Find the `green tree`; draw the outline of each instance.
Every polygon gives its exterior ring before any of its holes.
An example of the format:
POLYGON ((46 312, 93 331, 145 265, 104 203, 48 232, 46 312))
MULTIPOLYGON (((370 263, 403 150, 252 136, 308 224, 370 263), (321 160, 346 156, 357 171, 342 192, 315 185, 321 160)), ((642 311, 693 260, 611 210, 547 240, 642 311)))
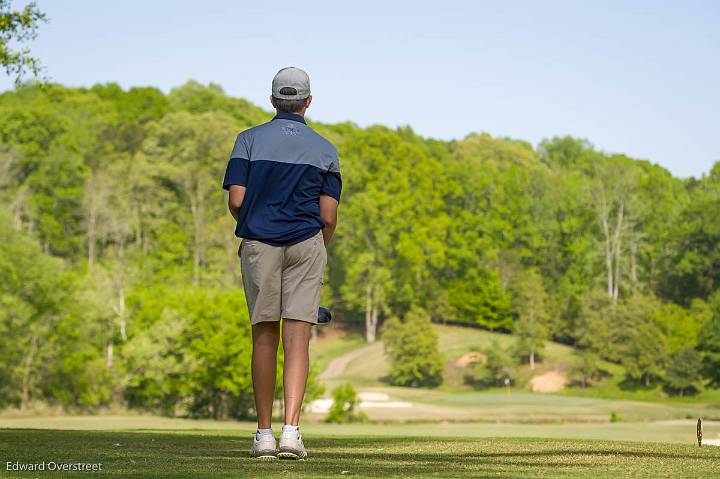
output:
POLYGON ((447 162, 448 188, 447 201, 451 219, 448 234, 447 263, 440 273, 448 289, 448 303, 456 321, 473 322, 489 328, 508 328, 512 325, 511 303, 508 291, 509 277, 501 253, 510 249, 520 261, 530 261, 535 252, 542 247, 543 241, 535 219, 542 209, 535 206, 542 202, 536 201, 543 190, 543 182, 535 179, 544 174, 545 168, 525 145, 507 140, 493 139, 486 134, 449 145, 453 155, 447 162))
POLYGON ((615 347, 611 342, 611 325, 614 321, 615 311, 613 307, 611 298, 601 290, 593 290, 586 293, 582 301, 580 313, 574 334, 578 346, 582 349, 609 359, 613 359, 615 347))
POLYGON ((548 317, 546 306, 547 297, 540 275, 535 270, 528 270, 519 277, 515 286, 515 302, 518 318, 513 328, 513 333, 517 338, 516 351, 519 356, 528 358, 530 369, 533 370, 535 366, 536 355, 540 354, 544 348, 548 333, 547 323, 548 317))
POLYGON ((28 409, 34 401, 42 401, 67 407, 92 407, 108 403, 110 390, 109 377, 103 367, 102 354, 101 329, 92 310, 76 292, 81 284, 60 259, 44 254, 34 239, 14 229, 4 211, 0 210, 0 312, 0 369, 4 378, 0 383, 0 405, 28 409))
POLYGON ((223 113, 214 112, 194 115, 186 112, 168 114, 159 122, 152 125, 150 134, 143 147, 143 153, 177 195, 179 200, 188 210, 190 214, 189 229, 192 233, 192 281, 195 286, 200 283, 202 271, 206 265, 208 242, 207 228, 211 218, 220 218, 225 213, 222 207, 221 194, 217 187, 217 178, 221 178, 231 146, 233 136, 236 132, 231 118, 223 113))
POLYGON ((712 315, 702 328, 698 336, 698 349, 702 355, 702 373, 704 377, 708 379, 712 387, 720 387, 720 290, 712 295, 709 301, 710 307, 712 311, 712 315))
POLYGON ((457 321, 473 323, 492 329, 506 328, 511 325, 511 303, 510 296, 502 287, 498 273, 494 270, 482 267, 466 269, 454 274, 456 276, 447 285, 447 295, 449 305, 453 312, 451 318, 457 321))
POLYGON ((667 346, 665 338, 654 320, 653 315, 659 306, 657 300, 652 297, 636 294, 618 306, 612 333, 612 341, 616 346, 615 357, 624 367, 630 379, 644 383, 646 387, 650 385, 652 378, 662 376, 667 358, 667 346))
POLYGON ((132 298, 131 306, 135 311, 136 320, 148 325, 137 324, 139 330, 122 349, 126 371, 127 397, 130 406, 170 414, 221 419, 250 417, 252 406, 252 384, 249 367, 251 349, 250 328, 243 296, 210 289, 190 288, 178 293, 160 289, 140 293, 132 298))
POLYGON ((582 388, 586 388, 592 380, 598 377, 600 370, 598 363, 598 356, 594 353, 588 350, 581 350, 576 353, 576 358, 572 365, 571 371, 571 375, 578 379, 582 388))
POLYGON ((401 315, 412 305, 423 305, 436 282, 432 279, 435 271, 444 264, 446 245, 444 241, 448 217, 442 206, 444 193, 442 166, 408 130, 402 133, 414 141, 403 141, 401 134, 381 127, 373 127, 365 131, 353 131, 340 148, 344 174, 343 226, 338 231, 338 252, 345 267, 343 283, 339 290, 344 301, 352 308, 364 312, 367 342, 374 342, 381 315, 393 309, 401 315))
POLYGON ((554 172, 544 195, 542 206, 547 212, 547 217, 538 221, 542 224, 546 239, 542 249, 533 258, 543 275, 548 294, 548 311, 550 315, 549 327, 552 337, 563 342, 571 342, 575 337, 584 297, 597 286, 594 280, 597 276, 597 264, 595 228, 596 222, 595 212, 588 208, 586 196, 589 181, 578 171, 554 172))
POLYGON ((698 335, 704 324, 708 321, 712 314, 712 312, 707 304, 702 300, 697 298, 692 301, 691 306, 687 309, 671 303, 664 305, 655 312, 655 320, 659 326, 667 340, 669 353, 675 353, 686 348, 693 348, 696 344, 698 335))
POLYGON ((637 168, 623 155, 617 155, 607 158, 603 155, 598 155, 592 160, 593 170, 593 179, 588 192, 588 199, 596 213, 597 220, 602 239, 602 252, 604 256, 606 284, 608 296, 612 298, 614 305, 618 302, 621 280, 624 276, 620 268, 624 264, 623 257, 625 251, 623 247, 632 228, 632 217, 637 185, 637 168))
POLYGON ((699 353, 691 347, 685 347, 673 353, 666 369, 665 381, 669 388, 680 395, 682 397, 687 391, 696 391, 700 389, 702 359, 699 353))
POLYGON ((539 153, 543 161, 556 168, 560 168, 568 170, 573 170, 582 169, 589 170, 594 154, 593 146, 587 139, 577 139, 570 136, 564 136, 543 140, 539 146, 539 153))
POLYGON ((52 148, 47 158, 33 174, 28 177, 28 185, 33 190, 32 204, 33 210, 37 212, 36 223, 45 250, 57 255, 70 256, 77 254, 82 248, 82 220, 83 186, 89 170, 80 156, 59 145, 55 148, 52 148))
POLYGON ((385 353, 389 356, 391 365, 390 380, 392 384, 397 385, 417 387, 421 386, 434 387, 442 383, 442 373, 444 366, 444 358, 438 348, 438 338, 432 327, 429 316, 425 311, 415 308, 408 312, 402 321, 395 317, 391 318, 384 323, 381 330, 385 353))
POLYGON ((159 319, 147 328, 143 329, 124 346, 122 351, 126 373, 123 382, 127 403, 129 407, 154 411, 173 416, 187 414, 187 411, 176 409, 182 398, 187 396, 190 385, 184 380, 195 367, 184 353, 182 337, 189 321, 182 318, 176 311, 163 309, 159 319))
POLYGON ((644 323, 639 325, 625 336, 627 341, 622 351, 621 363, 625 368, 630 378, 644 382, 645 386, 649 386, 652 377, 659 377, 663 370, 662 368, 665 361, 665 350, 666 346, 663 336, 657 327, 649 323, 644 323))
POLYGON ((678 219, 667 226, 668 232, 667 250, 671 253, 663 261, 659 288, 661 293, 679 304, 687 306, 692 298, 706 299, 720 287, 720 270, 717 266, 720 262, 720 162, 716 162, 708 175, 698 182, 689 182, 687 186, 690 196, 690 200, 679 215, 678 219))
POLYGON ((37 8, 36 2, 30 2, 21 10, 12 10, 10 0, 0 0, 0 63, 4 68, 7 74, 14 77, 17 84, 28 71, 36 77, 41 69, 38 59, 30 55, 30 51, 27 47, 17 50, 11 48, 12 43, 24 43, 36 38, 39 23, 47 21, 46 15, 37 8))

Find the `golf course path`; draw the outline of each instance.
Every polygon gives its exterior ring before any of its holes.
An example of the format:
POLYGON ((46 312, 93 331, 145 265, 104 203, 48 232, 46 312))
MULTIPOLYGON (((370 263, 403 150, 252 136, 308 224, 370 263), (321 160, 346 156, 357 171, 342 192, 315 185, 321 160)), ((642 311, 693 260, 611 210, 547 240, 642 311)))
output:
POLYGON ((375 343, 372 343, 333 359, 328 366, 320 375, 320 379, 330 379, 335 378, 342 374, 345 369, 350 362, 359 357, 375 346, 375 343))

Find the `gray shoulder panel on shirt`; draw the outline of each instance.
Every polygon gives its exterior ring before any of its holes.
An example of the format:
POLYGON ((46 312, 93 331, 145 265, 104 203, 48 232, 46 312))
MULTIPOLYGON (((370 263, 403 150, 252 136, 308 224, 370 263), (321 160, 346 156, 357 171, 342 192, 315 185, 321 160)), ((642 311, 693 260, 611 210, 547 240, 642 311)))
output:
POLYGON ((326 171, 339 171, 337 150, 331 143, 305 124, 291 120, 277 119, 243 131, 240 135, 244 137, 249 150, 250 161, 272 161, 293 164, 305 164, 314 166, 326 171))

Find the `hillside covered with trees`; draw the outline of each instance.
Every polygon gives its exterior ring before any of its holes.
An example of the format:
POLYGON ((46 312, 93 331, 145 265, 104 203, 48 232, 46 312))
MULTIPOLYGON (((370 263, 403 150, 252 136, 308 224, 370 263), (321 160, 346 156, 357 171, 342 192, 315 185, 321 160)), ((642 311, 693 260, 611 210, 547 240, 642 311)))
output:
MULTIPOLYGON (((422 138, 408 128, 315 123, 308 123, 338 146, 344 185, 336 237, 332 243, 323 303, 333 308, 336 321, 363 330, 368 342, 375 341, 385 321, 401 332, 403 323, 415 320, 458 323, 516 334, 525 362, 541 361, 544 342, 551 339, 577 347, 588 382, 593 380, 600 359, 624 365, 630 383, 642 387, 661 381, 673 394, 720 387, 720 162, 702 178, 679 179, 651 162, 598 151, 586 140, 560 136, 535 146, 520 140, 473 134, 455 142, 422 138)), ((219 86, 188 82, 166 94, 150 86, 125 90, 112 83, 85 88, 28 85, 0 94, 0 407, 29 407, 36 401, 88 409, 113 404, 191 416, 246 417, 252 414, 249 323, 239 275, 238 243, 220 182, 237 133, 272 118, 272 113, 225 94, 219 86)), ((313 372, 307 398, 322 390, 313 372)))

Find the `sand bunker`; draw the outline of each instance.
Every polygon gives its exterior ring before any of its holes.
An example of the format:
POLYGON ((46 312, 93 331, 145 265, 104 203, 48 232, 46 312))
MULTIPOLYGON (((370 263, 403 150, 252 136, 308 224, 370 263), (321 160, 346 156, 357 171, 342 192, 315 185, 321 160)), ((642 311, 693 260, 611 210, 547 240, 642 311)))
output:
MULTIPOLYGON (((385 408, 408 408, 413 406, 412 403, 404 401, 390 401, 390 396, 385 393, 373 391, 362 391, 358 393, 359 402, 358 409, 385 408)), ((311 402, 308 407, 309 411, 315 413, 327 413, 333 405, 333 398, 320 398, 311 402)))
POLYGON ((567 383, 567 379, 560 371, 549 371, 549 372, 533 377, 530 382, 533 391, 543 393, 552 393, 563 389, 567 383))
POLYGON ((456 360, 455 365, 462 368, 468 366, 469 364, 476 363, 484 364, 487 360, 487 355, 477 352, 469 352, 456 360))

